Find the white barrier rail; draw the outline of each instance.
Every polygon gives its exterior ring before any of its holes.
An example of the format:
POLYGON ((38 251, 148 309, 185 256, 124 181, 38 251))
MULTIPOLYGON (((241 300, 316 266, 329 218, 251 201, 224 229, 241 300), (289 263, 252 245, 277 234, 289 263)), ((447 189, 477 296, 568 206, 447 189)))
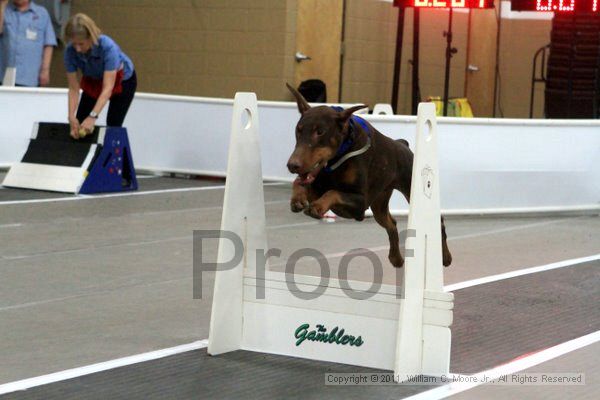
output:
MULTIPOLYGON (((440 168, 442 172, 442 209, 445 214, 474 214, 528 212, 548 212, 600 210, 600 134, 600 120, 539 120, 438 118, 443 133, 439 139, 440 168)), ((148 94, 138 93, 126 121, 137 168, 145 170, 225 176, 230 124, 234 100, 148 94)), ((67 98, 65 89, 0 88, 0 166, 6 167, 19 160, 26 148, 33 124, 38 121, 66 122, 67 98)), ((261 116, 261 133, 263 175, 265 179, 292 180, 285 166, 294 145, 294 128, 299 116, 294 103, 260 101, 258 105, 261 116)), ((391 137, 408 139, 414 150, 414 127, 416 116, 363 116, 383 133, 391 137)), ((391 208, 398 213, 407 212, 407 203, 396 193, 391 200, 391 208)))

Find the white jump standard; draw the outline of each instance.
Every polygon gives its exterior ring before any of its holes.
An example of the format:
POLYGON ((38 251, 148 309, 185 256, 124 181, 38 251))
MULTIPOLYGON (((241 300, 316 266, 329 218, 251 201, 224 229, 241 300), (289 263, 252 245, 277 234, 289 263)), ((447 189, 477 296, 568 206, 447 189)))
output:
MULTIPOLYGON (((405 380, 419 374, 435 376, 449 373, 453 294, 444 292, 442 257, 435 107, 432 103, 421 103, 419 107, 408 226, 416 234, 406 240, 407 252, 413 249, 413 257, 407 256, 403 271, 404 283, 402 290, 392 285, 382 285, 377 288, 369 282, 346 281, 330 278, 324 287, 326 279, 312 276, 287 276, 283 272, 264 271, 257 264, 257 249, 261 255, 268 251, 267 242, 256 95, 252 93, 237 93, 234 103, 227 175, 221 230, 233 232, 243 239, 244 255, 234 268, 216 272, 209 337, 208 354, 215 355, 236 350, 247 350, 376 368, 394 371, 396 380, 405 380), (348 286, 361 296, 347 296, 348 286), (245 113, 249 123, 241 122, 245 113)), ((221 265, 234 259, 234 249, 229 240, 220 239, 217 263, 221 265)))

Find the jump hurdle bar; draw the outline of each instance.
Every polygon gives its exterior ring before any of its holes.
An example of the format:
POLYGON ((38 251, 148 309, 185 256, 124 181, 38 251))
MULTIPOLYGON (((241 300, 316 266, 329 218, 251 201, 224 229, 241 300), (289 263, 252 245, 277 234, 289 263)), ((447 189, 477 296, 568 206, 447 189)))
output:
MULTIPOLYGON (((396 381, 404 381, 415 375, 438 376, 449 372, 451 337, 450 327, 453 319, 453 294, 444 292, 441 241, 437 145, 437 129, 434 103, 420 103, 418 110, 416 144, 408 225, 416 234, 406 239, 406 249, 413 249, 413 257, 407 257, 403 270, 404 282, 400 297, 397 286, 383 285, 375 292, 370 292, 371 283, 330 279, 325 289, 319 277, 294 275, 295 289, 290 289, 286 273, 257 269, 256 254, 267 250, 267 240, 260 149, 257 101, 255 93, 237 93, 234 102, 226 184, 221 229, 236 233, 244 243, 244 255, 234 268, 216 271, 209 336, 208 354, 215 355, 237 350, 246 350, 362 366, 394 371, 396 381), (350 298, 343 289, 349 286, 358 291, 363 291, 371 297, 364 299, 350 298), (323 294, 308 299, 300 299, 299 293, 324 290, 323 294)), ((217 262, 221 265, 234 259, 234 248, 228 240, 220 239, 218 247, 217 262)))

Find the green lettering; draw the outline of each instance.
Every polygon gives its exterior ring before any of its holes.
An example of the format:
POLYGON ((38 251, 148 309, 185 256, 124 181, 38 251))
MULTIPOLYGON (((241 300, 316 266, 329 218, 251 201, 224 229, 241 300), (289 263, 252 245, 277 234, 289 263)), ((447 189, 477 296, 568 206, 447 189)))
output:
POLYGON ((307 333, 309 326, 309 324, 301 324, 303 325, 299 326, 295 332, 295 338, 299 340, 296 341, 296 346, 299 346, 306 338, 307 333))
POLYGON ((342 336, 343 338, 344 332, 346 330, 342 329, 341 329, 337 335, 335 342, 338 344, 342 343, 341 342, 342 336))
POLYGON ((327 328, 321 324, 316 325, 316 330, 309 330, 311 324, 301 324, 296 330, 294 335, 297 340, 295 345, 298 346, 306 340, 314 341, 332 344, 335 343, 339 345, 348 345, 358 347, 360 347, 364 342, 361 336, 356 337, 351 335, 345 335, 345 329, 340 329, 337 326, 332 329, 331 332, 327 333, 327 328))
POLYGON ((336 339, 336 336, 335 336, 338 330, 338 327, 336 327, 329 333, 329 337, 328 341, 329 343, 333 343, 336 339))

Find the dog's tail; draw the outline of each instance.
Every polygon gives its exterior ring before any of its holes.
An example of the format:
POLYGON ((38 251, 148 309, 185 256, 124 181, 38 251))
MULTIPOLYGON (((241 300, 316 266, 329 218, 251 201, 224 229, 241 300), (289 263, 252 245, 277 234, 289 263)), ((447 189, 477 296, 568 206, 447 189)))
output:
POLYGON ((407 146, 405 147, 409 147, 409 142, 407 140, 403 139, 398 139, 395 141, 403 144, 407 146))

